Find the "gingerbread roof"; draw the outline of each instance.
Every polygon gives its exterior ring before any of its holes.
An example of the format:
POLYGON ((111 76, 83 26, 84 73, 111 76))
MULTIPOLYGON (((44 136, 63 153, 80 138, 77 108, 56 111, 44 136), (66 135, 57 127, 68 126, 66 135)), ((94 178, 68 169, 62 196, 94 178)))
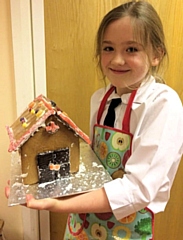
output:
MULTIPOLYGON (((45 122, 48 117, 52 115, 56 115, 61 121, 74 131, 75 134, 81 138, 87 143, 89 144, 91 143, 89 137, 70 119, 67 114, 58 108, 54 102, 42 95, 40 95, 32 101, 21 115, 11 126, 6 126, 10 140, 10 143, 8 151, 10 152, 15 151, 25 143, 30 137, 34 135, 35 132, 39 130, 39 128, 44 126, 45 128, 45 122)), ((54 128, 54 123, 53 126, 48 126, 48 128, 54 128)))

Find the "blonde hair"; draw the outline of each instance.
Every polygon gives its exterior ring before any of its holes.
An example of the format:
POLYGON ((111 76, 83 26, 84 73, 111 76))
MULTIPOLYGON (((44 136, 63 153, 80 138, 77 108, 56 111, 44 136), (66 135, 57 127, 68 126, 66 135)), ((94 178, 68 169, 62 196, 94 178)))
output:
POLYGON ((134 37, 140 41, 144 47, 148 56, 148 48, 149 44, 151 45, 153 50, 155 54, 159 60, 158 66, 152 66, 149 70, 148 75, 152 75, 160 82, 164 82, 161 76, 163 67, 165 60, 165 55, 168 61, 168 56, 167 49, 165 43, 165 39, 162 22, 156 11, 152 6, 152 5, 145 1, 131 1, 117 7, 113 9, 105 15, 100 25, 97 33, 96 42, 96 47, 95 58, 96 56, 98 66, 102 73, 101 62, 101 49, 103 38, 105 31, 109 24, 117 20, 127 16, 131 17, 134 30, 134 37))

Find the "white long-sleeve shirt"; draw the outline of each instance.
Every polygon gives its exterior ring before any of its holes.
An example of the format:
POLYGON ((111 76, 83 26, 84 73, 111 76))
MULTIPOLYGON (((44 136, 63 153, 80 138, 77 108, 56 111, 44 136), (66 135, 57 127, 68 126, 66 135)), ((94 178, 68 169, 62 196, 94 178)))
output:
MULTIPOLYGON (((170 191, 183 151, 183 111, 182 104, 176 92, 166 85, 154 82, 156 81, 152 76, 151 79, 140 87, 137 92, 132 107, 130 126, 130 131, 133 135, 132 148, 132 153, 126 164, 125 169, 126 173, 122 179, 118 178, 104 185, 105 190, 112 210, 116 218, 120 219, 128 215, 138 211, 145 207, 156 213, 164 210, 170 195, 170 191)), ((95 123, 99 106, 104 95, 110 86, 106 88, 100 89, 94 93, 91 99, 91 114, 90 125, 92 130, 95 123)), ((123 116, 127 105, 130 94, 125 94, 121 96, 122 104, 115 109, 116 117, 114 127, 121 129, 123 116)), ((106 107, 102 116, 100 124, 103 124, 109 105, 111 99, 119 96, 113 91, 107 102, 106 107)), ((93 134, 91 130, 91 139, 93 134)))

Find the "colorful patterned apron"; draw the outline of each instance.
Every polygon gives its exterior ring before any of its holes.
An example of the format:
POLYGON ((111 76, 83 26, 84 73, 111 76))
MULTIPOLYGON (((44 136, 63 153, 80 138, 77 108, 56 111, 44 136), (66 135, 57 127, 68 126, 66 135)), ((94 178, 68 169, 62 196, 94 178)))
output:
MULTIPOLYGON (((120 220, 116 220, 115 216, 111 212, 107 213, 73 214, 69 214, 66 229, 64 240, 73 240, 77 239, 88 240, 113 240, 111 239, 120 240, 153 240, 153 226, 154 214, 149 209, 145 208, 138 212, 132 214, 120 220)), ((100 125, 100 120, 108 98, 115 88, 111 87, 104 97, 102 101, 98 112, 97 123, 94 127, 93 149, 96 154, 113 179, 122 178, 125 173, 125 165, 131 154, 131 145, 133 136, 130 132, 129 128, 130 122, 131 108, 136 91, 132 92, 127 106, 122 124, 122 130, 117 129, 106 126, 100 125)))

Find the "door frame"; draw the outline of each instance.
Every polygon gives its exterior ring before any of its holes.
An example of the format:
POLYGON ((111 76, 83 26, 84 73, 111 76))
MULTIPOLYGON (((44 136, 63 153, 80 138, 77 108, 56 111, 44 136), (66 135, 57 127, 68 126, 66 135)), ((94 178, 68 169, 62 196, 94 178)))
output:
MULTIPOLYGON (((14 65, 15 87, 17 111, 17 117, 24 109, 26 104, 32 101, 37 96, 41 94, 46 95, 46 75, 45 52, 44 17, 44 0, 10 0, 10 6, 12 30, 12 38, 14 65)), ((50 232, 49 211, 41 211, 33 210, 23 207, 22 206, 23 237, 24 240, 28 240, 32 239, 37 240, 50 240, 50 232)))

